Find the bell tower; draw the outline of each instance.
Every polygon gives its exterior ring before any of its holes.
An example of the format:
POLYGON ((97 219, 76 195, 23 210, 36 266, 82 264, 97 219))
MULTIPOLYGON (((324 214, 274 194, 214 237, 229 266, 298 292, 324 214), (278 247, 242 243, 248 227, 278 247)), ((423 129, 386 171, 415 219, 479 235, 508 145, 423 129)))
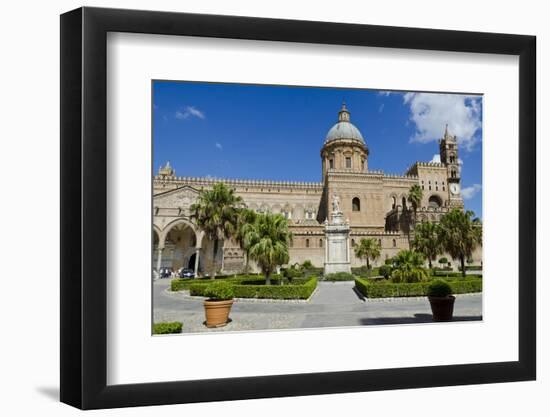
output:
POLYGON ((447 167, 447 181, 449 196, 450 207, 463 207, 463 200, 461 196, 460 181, 461 168, 459 162, 457 137, 450 134, 448 130, 448 125, 446 125, 443 137, 439 142, 440 148, 440 155, 441 163, 447 167))

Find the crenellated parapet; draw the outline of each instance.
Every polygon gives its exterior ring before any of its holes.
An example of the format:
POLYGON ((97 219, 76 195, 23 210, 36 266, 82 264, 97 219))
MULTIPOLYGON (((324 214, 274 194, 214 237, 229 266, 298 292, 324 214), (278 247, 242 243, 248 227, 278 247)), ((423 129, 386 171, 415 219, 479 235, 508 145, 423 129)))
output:
POLYGON ((166 186, 167 185, 178 187, 186 185, 192 186, 196 188, 205 187, 211 187, 215 184, 221 182, 231 187, 273 188, 287 188, 304 190, 307 189, 322 192, 323 187, 323 183, 319 182, 280 181, 266 180, 229 179, 225 178, 203 177, 162 176, 158 175, 153 178, 154 184, 166 186))
POLYGON ((433 169, 446 169, 446 165, 440 162, 422 162, 418 161, 414 163, 407 169, 405 175, 414 176, 419 176, 418 168, 433 169))

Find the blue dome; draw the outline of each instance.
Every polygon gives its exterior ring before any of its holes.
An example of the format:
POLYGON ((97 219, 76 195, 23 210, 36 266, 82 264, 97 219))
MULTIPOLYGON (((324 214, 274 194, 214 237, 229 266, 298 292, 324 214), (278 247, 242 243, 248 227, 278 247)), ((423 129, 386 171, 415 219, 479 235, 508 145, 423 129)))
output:
POLYGON ((325 143, 336 140, 343 139, 349 139, 361 141, 364 145, 365 142, 360 132, 350 121, 350 114, 346 107, 344 103, 339 113, 338 121, 329 131, 326 136, 325 143))

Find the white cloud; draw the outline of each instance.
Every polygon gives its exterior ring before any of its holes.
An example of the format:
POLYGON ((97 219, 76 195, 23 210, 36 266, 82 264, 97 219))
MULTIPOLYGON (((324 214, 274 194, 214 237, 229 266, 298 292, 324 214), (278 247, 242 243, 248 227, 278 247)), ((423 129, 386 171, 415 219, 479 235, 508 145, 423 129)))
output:
POLYGON ((471 186, 463 188, 461 193, 463 198, 463 199, 468 200, 472 198, 479 192, 482 190, 482 186, 479 184, 474 184, 471 186))
POLYGON ((415 124, 416 132, 411 138, 411 142, 427 143, 440 139, 443 135, 446 123, 449 127, 449 133, 457 136, 458 143, 470 151, 479 139, 476 135, 481 127, 481 98, 477 96, 472 96, 453 94, 415 93, 406 93, 403 97, 405 104, 409 106, 410 112, 410 120, 415 124))
POLYGON ((182 110, 180 110, 176 111, 175 116, 177 119, 184 120, 194 117, 201 119, 205 119, 206 117, 204 112, 192 106, 187 106, 182 110))
POLYGON ((222 143, 216 142, 215 145, 216 148, 220 150, 224 149, 222 148, 224 147, 220 144, 222 143))
POLYGON ((440 154, 434 154, 431 161, 429 162, 434 163, 441 163, 441 159, 440 154))
POLYGON ((378 113, 382 113, 383 110, 385 105, 384 104, 383 102, 379 107, 378 111, 380 112, 378 113))

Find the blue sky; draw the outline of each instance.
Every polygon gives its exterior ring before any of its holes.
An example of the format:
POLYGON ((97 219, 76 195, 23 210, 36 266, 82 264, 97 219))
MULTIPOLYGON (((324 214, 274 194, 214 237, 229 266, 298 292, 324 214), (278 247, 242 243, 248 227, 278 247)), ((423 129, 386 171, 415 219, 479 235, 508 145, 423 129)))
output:
POLYGON ((321 181, 320 151, 327 132, 337 120, 337 114, 344 100, 351 115, 351 121, 361 132, 370 150, 369 169, 383 170, 387 173, 403 174, 414 161, 431 161, 438 151, 438 142, 448 122, 450 133, 458 135, 459 157, 462 162, 462 187, 466 207, 482 217, 481 189, 482 179, 482 100, 480 96, 353 89, 159 81, 153 81, 153 160, 155 172, 169 160, 179 176, 209 176, 219 178, 262 179, 296 181, 321 181))

